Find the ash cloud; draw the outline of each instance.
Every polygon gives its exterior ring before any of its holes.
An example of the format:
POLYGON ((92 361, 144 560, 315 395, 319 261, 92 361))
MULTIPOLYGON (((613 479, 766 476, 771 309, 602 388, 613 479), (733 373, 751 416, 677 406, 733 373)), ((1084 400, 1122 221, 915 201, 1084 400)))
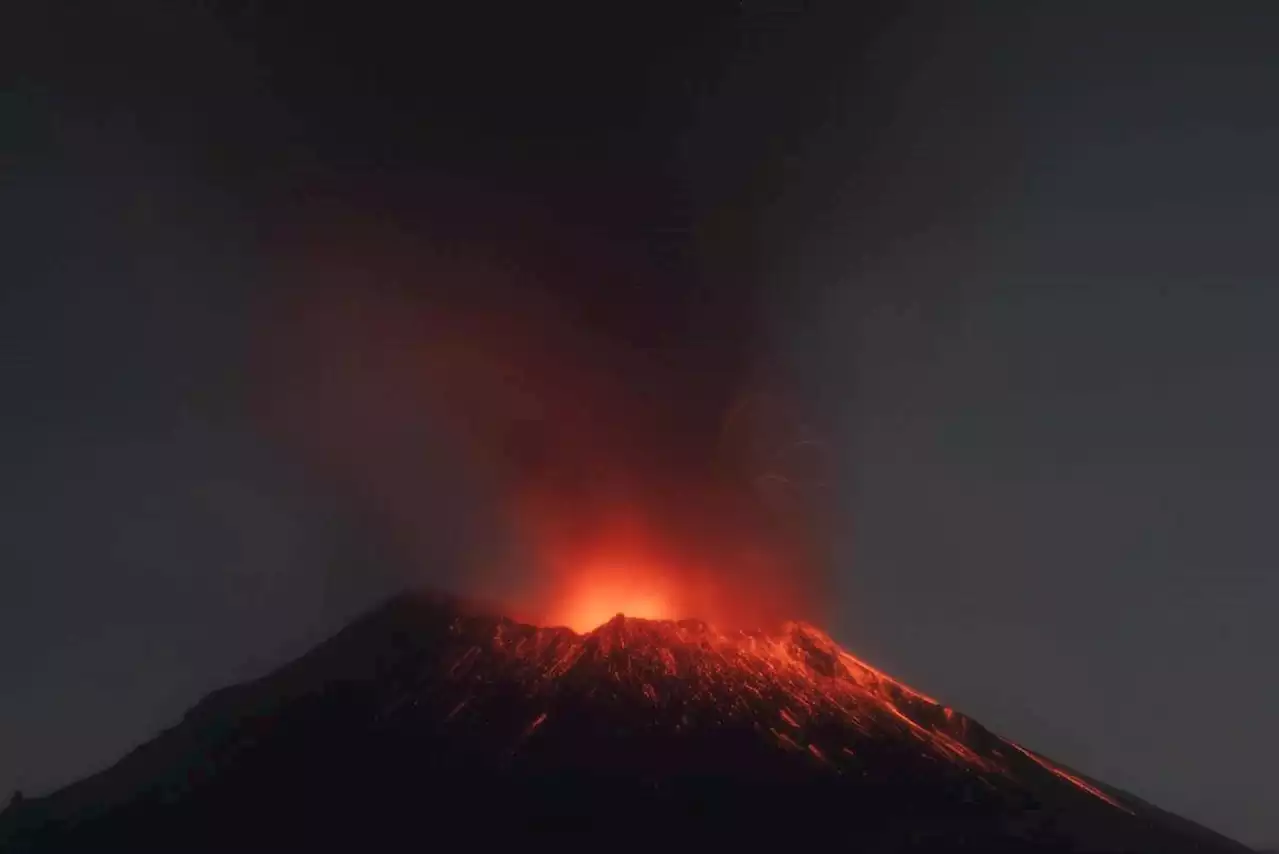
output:
POLYGON ((821 596, 825 451, 770 352, 767 317, 780 300, 761 293, 794 242, 788 236, 756 233, 760 215, 792 177, 787 155, 831 107, 822 86, 741 100, 762 67, 792 67, 816 82, 843 76, 830 64, 840 51, 804 51, 795 25, 748 9, 619 20, 608 14, 578 23, 596 37, 554 50, 519 36, 515 19, 495 34, 484 20, 450 20, 455 32, 483 32, 486 48, 523 74, 498 73, 438 34, 351 31, 344 19, 342 44, 298 41, 287 27, 260 26, 260 48, 293 52, 299 64, 277 68, 273 86, 292 105, 289 130, 315 148, 304 161, 283 163, 289 191, 271 199, 268 249, 282 284, 264 307, 259 386, 268 422, 287 422, 287 442, 305 446, 315 470, 340 479, 368 517, 391 530, 420 569, 446 551, 467 567, 457 586, 543 591, 538 556, 584 550, 592 539, 620 537, 678 576, 696 616, 722 610, 747 619, 807 616, 821 596), (366 37, 377 38, 380 74, 364 89, 329 61, 366 37), (341 133, 328 123, 335 113, 345 118, 341 133))
POLYGON ((291 230, 274 252, 285 260, 281 278, 293 282, 263 308, 257 354, 261 412, 274 434, 324 477, 337 480, 367 516, 394 538, 418 566, 439 553, 433 514, 440 504, 467 508, 466 533, 454 544, 467 574, 456 581, 467 591, 506 599, 536 615, 556 594, 558 577, 602 548, 642 562, 680 590, 679 607, 690 615, 756 620, 808 616, 818 580, 815 496, 820 493, 821 446, 767 379, 749 288, 702 280, 681 268, 655 265, 640 243, 530 217, 527 210, 493 201, 482 229, 433 228, 429 218, 399 229, 342 217, 291 230))

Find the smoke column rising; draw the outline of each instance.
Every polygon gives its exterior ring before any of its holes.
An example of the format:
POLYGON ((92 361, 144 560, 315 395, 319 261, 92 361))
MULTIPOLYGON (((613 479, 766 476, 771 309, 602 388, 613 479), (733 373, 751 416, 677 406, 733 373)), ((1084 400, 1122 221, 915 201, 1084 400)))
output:
POLYGON ((426 560, 435 533, 410 461, 431 458, 447 468, 475 519, 463 585, 469 593, 495 598, 535 620, 572 622, 587 619, 565 612, 567 600, 593 599, 592 609, 606 617, 629 606, 649 615, 754 622, 811 615, 819 580, 817 509, 822 447, 770 389, 753 348, 750 290, 677 285, 624 247, 581 232, 517 220, 519 240, 467 239, 419 225, 403 230, 366 224, 314 225, 279 250, 292 282, 264 311, 260 349, 262 413, 280 438, 326 477, 336 478, 413 560, 426 560))

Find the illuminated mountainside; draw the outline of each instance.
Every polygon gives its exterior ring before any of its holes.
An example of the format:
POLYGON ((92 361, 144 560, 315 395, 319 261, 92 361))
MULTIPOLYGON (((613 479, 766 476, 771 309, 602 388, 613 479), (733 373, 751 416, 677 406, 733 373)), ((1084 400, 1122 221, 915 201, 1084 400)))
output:
POLYGON ((400 596, 293 663, 259 681, 218 691, 197 705, 183 721, 102 774, 0 816, 0 838, 20 850, 384 850, 410 839, 526 843, 535 832, 577 845, 769 848, 788 843, 835 844, 854 850, 1020 850, 1244 851, 1216 835, 1053 764, 862 663, 812 626, 792 622, 768 633, 720 632, 702 623, 616 618, 587 633, 525 625, 476 612, 442 596, 400 596))

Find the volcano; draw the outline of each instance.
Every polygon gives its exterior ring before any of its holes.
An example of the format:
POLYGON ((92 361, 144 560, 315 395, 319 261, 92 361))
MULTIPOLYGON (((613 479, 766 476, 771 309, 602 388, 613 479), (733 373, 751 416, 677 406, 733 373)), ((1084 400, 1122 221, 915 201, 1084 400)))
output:
POLYGON ((575 848, 730 851, 821 845, 859 851, 1243 851, 1247 849, 1014 743, 855 658, 815 627, 796 622, 761 631, 723 631, 701 622, 615 617, 587 633, 521 623, 437 592, 397 595, 297 660, 258 680, 218 690, 200 702, 177 724, 103 772, 43 798, 13 803, 0 817, 0 847, 5 851, 344 851, 547 843, 575 848))

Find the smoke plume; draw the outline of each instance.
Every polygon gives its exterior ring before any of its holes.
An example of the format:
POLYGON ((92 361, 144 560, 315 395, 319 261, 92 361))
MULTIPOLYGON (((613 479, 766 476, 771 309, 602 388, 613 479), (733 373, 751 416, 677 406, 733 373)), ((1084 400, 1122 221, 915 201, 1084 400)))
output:
POLYGON ((330 483, 335 483, 420 566, 439 558, 439 539, 453 537, 466 573, 457 583, 467 592, 498 599, 529 619, 586 626, 615 612, 753 623, 809 615, 818 588, 823 444, 805 429, 768 373, 749 288, 700 280, 678 265, 656 266, 642 248, 585 231, 507 215, 512 227, 464 235, 423 227, 394 229, 345 219, 297 230, 277 250, 290 283, 264 307, 259 361, 264 415, 273 430, 330 483), (444 532, 433 507, 466 517, 444 532))

